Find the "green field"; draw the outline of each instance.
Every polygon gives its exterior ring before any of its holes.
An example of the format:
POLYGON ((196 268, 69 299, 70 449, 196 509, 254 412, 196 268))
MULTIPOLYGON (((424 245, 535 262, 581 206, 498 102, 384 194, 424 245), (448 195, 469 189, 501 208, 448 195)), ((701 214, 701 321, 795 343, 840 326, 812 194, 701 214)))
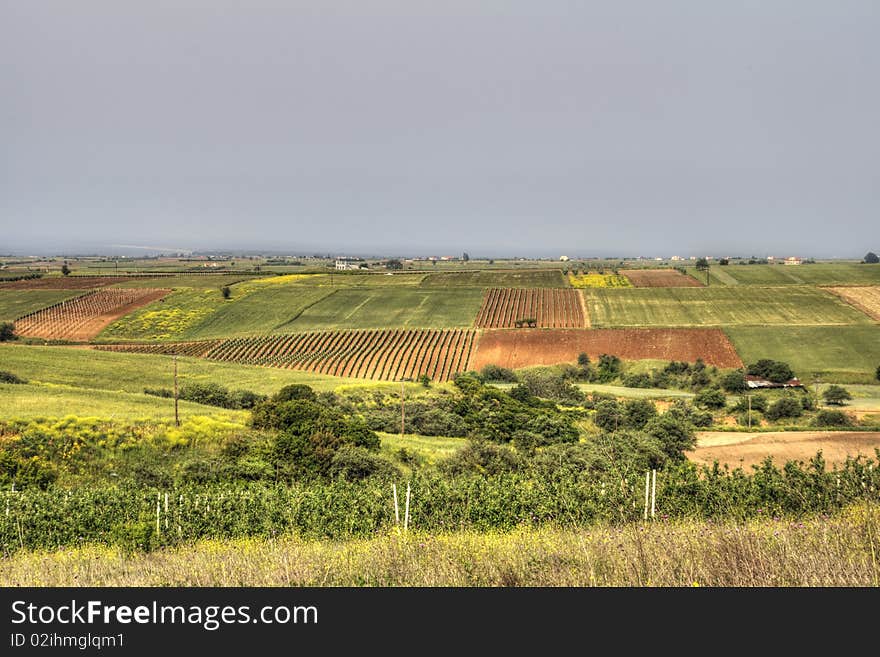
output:
POLYGON ((531 270, 507 271, 492 270, 440 273, 427 275, 421 283, 422 287, 433 288, 465 287, 478 288, 498 287, 521 288, 561 288, 569 286, 568 281, 563 275, 560 269, 533 269, 531 270))
MULTIPOLYGON (((788 285, 880 285, 880 264, 871 265, 848 262, 809 264, 796 266, 776 265, 745 265, 731 264, 723 267, 713 263, 710 267, 710 284, 733 285, 765 285, 769 286, 788 285)), ((705 273, 696 271, 693 267, 687 267, 688 273, 700 280, 705 282, 705 273)))
MULTIPOLYGON (((59 418, 71 415, 129 421, 147 420, 172 422, 174 417, 173 401, 140 393, 89 389, 51 384, 10 385, 0 383, 0 420, 5 419, 59 418)), ((249 412, 228 410, 183 401, 179 401, 179 414, 182 420, 197 416, 204 416, 236 422, 244 426, 249 416, 249 412)))
MULTIPOLYGON (((13 345, 0 345, 0 367, 34 383, 49 383, 86 389, 141 393, 145 387, 158 388, 170 388, 173 384, 172 358, 165 356, 110 352, 79 348, 13 345)), ((245 389, 264 394, 272 394, 285 385, 296 383, 306 384, 320 391, 331 391, 341 387, 389 388, 395 392, 400 389, 399 384, 368 382, 361 379, 344 379, 291 370, 214 362, 202 359, 179 357, 179 382, 215 382, 232 389, 245 389)), ((414 392, 423 389, 419 384, 407 384, 414 392)), ((0 406, 0 414, 7 412, 0 406)))
POLYGON ((64 300, 82 295, 86 291, 68 290, 0 290, 0 321, 13 321, 25 315, 49 306, 64 300))
POLYGON ((395 288, 340 289, 303 311, 297 319, 285 326, 284 330, 297 331, 320 329, 353 329, 411 327, 416 328, 471 327, 482 302, 483 292, 477 289, 434 290, 395 288))
POLYGON ((414 434, 406 434, 402 437, 398 434, 378 432, 381 442, 381 450, 390 458, 394 458, 398 451, 402 448, 414 453, 429 463, 435 463, 439 460, 453 455, 458 450, 465 446, 468 442, 466 438, 443 437, 433 436, 425 436, 414 434))
POLYGON ((735 287, 600 289, 587 289, 583 291, 593 327, 694 326, 722 326, 783 324, 790 325, 826 325, 869 324, 870 320, 863 314, 829 293, 811 287, 735 287))
POLYGON ((725 330, 745 363, 752 363, 764 357, 788 362, 804 381, 811 382, 814 373, 819 373, 823 381, 849 383, 876 383, 874 377, 880 362, 880 325, 832 327, 736 327, 725 330))
POLYGON ((302 312, 325 297, 334 293, 333 289, 326 287, 311 287, 291 285, 267 286, 267 287, 246 295, 237 300, 230 300, 221 304, 201 322, 186 332, 186 338, 193 339, 224 337, 254 333, 265 333, 293 330, 290 325, 302 312))

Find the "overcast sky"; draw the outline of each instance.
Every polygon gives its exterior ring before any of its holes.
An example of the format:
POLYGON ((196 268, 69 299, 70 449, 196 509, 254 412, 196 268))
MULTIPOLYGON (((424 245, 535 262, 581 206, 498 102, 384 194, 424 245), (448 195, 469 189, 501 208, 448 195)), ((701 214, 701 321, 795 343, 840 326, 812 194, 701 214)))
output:
POLYGON ((880 2, 832 0, 644 1, 394 0, 236 1, 222 0, 0 0, 0 250, 71 250, 118 244, 189 248, 234 247, 386 253, 523 255, 788 254, 859 257, 880 246, 880 2))

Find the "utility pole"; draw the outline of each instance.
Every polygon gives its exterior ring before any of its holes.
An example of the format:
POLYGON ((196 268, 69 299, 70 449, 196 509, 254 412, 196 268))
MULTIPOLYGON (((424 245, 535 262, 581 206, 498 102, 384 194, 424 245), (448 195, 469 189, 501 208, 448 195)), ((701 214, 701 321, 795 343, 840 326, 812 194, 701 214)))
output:
POLYGON ((179 419, 178 400, 178 365, 177 361, 178 359, 177 355, 173 355, 174 371, 174 405, 175 425, 179 427, 180 425, 179 419))
POLYGON ((749 394, 747 395, 748 401, 748 428, 751 429, 751 404, 752 396, 753 395, 749 394))

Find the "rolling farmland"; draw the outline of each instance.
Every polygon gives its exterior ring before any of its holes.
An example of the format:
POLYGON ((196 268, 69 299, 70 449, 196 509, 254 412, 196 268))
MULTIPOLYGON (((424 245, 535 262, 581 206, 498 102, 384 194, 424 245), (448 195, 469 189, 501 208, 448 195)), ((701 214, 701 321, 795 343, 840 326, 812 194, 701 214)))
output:
POLYGON ((735 287, 681 288, 637 288, 628 290, 606 289, 590 289, 583 292, 593 327, 684 326, 795 325, 840 325, 865 324, 871 322, 868 318, 838 298, 819 289, 808 287, 783 287, 773 288, 739 286, 735 287))
POLYGON ((576 290, 564 289, 534 289, 494 288, 486 291, 483 302, 474 325, 481 328, 512 328, 526 319, 535 319, 537 327, 548 328, 583 328, 587 323, 583 308, 582 298, 576 290))
POLYGON ((435 381, 446 381, 459 372, 468 369, 476 336, 473 330, 461 330, 394 329, 387 330, 325 331, 297 334, 223 340, 207 352, 206 357, 211 360, 303 370, 333 376, 382 380, 416 379, 424 375, 435 381))
POLYGON ((16 333, 29 337, 83 341, 91 339, 115 319, 139 307, 161 298, 168 294, 169 290, 157 289, 101 289, 52 306, 23 316, 15 322, 16 333))

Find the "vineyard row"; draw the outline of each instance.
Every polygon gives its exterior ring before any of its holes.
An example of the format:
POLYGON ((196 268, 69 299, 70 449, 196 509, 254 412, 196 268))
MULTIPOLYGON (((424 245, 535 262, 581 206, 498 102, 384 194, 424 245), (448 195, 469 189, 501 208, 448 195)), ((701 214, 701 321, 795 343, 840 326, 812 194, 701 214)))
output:
POLYGON ((542 328, 585 328, 585 319, 582 302, 578 291, 569 289, 529 289, 493 288, 486 291, 483 302, 474 324, 479 328, 512 328, 531 325, 542 328))

